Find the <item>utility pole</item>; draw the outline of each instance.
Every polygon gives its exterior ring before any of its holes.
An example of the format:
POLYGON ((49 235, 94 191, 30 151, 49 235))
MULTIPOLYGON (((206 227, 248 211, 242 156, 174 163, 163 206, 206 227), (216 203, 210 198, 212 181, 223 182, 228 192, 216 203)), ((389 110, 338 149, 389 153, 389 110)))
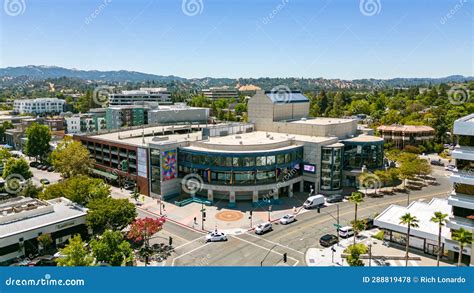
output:
POLYGON ((203 231, 204 229, 204 224, 206 215, 205 211, 206 211, 204 207, 204 203, 202 202, 201 212, 202 214, 202 223, 201 227, 203 231))
POLYGON ((272 205, 269 205, 268 212, 268 221, 270 222, 271 221, 271 217, 272 205))
POLYGON ((251 229, 253 225, 252 220, 253 216, 253 212, 251 209, 249 217, 250 223, 250 227, 251 229))

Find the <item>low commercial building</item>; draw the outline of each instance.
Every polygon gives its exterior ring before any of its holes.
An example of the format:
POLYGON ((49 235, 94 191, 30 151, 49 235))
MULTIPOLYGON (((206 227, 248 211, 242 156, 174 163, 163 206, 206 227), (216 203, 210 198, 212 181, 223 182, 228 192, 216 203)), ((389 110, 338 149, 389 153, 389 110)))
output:
MULTIPOLYGON (((436 211, 445 214, 451 214, 451 209, 446 199, 434 198, 429 202, 414 201, 408 207, 396 205, 391 205, 384 211, 374 219, 374 224, 384 231, 384 240, 402 245, 406 245, 406 240, 407 226, 400 223, 400 219, 404 214, 409 213, 414 216, 419 220, 418 227, 412 227, 410 230, 410 247, 420 250, 428 254, 437 255, 438 249, 438 242, 439 224, 430 221, 436 211)), ((449 229, 446 227, 442 227, 442 247, 443 255, 447 255, 447 248, 446 243, 451 238, 449 229)))
POLYGON ((205 97, 212 100, 223 99, 237 99, 239 94, 237 89, 232 87, 224 86, 222 87, 211 87, 206 89, 202 89, 201 92, 204 96, 205 97))
POLYGON ((384 141, 388 143, 393 143, 397 148, 403 148, 408 145, 416 146, 433 140, 434 138, 435 130, 431 127, 427 126, 409 125, 382 125, 377 128, 384 141))
POLYGON ((62 111, 63 113, 65 101, 57 98, 39 98, 35 99, 23 99, 15 100, 13 106, 13 112, 17 114, 52 115, 60 114, 62 111))
POLYGON ((113 106, 124 105, 145 105, 146 103, 167 104, 171 104, 171 100, 170 93, 166 88, 141 88, 138 90, 133 90, 123 91, 120 93, 109 94, 109 105, 113 106))
POLYGON ((85 224, 86 220, 87 209, 77 205, 65 198, 61 198, 45 201, 37 199, 20 197, 5 199, 0 201, 0 263, 6 263, 18 257, 33 255, 37 254, 41 248, 37 238, 44 234, 50 234, 53 241, 52 245, 56 246, 63 243, 72 236, 76 234, 87 235, 87 229, 85 224))
MULTIPOLYGON (((452 152, 452 156, 455 160, 456 164, 456 168, 453 172, 450 178, 454 186, 454 190, 448 200, 452 208, 452 214, 446 226, 453 232, 461 228, 463 228, 474 234, 474 178, 473 174, 474 170, 474 113, 454 121, 454 125, 453 132, 456 137, 458 144, 452 152)), ((474 259, 473 255, 474 247, 474 243, 463 248, 463 262, 472 266, 474 265, 474 259)), ((457 260, 459 254, 460 248, 459 244, 454 241, 447 241, 447 247, 450 252, 450 256, 453 260, 457 260)))
POLYGON ((92 112, 84 114, 80 114, 74 115, 65 119, 67 127, 67 133, 71 134, 86 133, 91 133, 103 131, 107 129, 105 114, 105 108, 103 113, 102 111, 99 112, 92 112))

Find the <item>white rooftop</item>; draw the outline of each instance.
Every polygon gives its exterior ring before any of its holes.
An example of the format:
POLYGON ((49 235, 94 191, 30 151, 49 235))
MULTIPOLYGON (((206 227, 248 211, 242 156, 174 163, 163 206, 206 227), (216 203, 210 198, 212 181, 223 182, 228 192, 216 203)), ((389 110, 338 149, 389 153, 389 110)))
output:
MULTIPOLYGON (((414 201, 407 207, 396 205, 391 205, 378 216, 374 220, 374 224, 380 228, 384 228, 402 233, 406 233, 407 229, 406 225, 400 224, 400 219, 404 214, 409 213, 414 216, 419 220, 418 224, 419 228, 411 228, 411 235, 433 240, 437 241, 439 228, 438 224, 430 221, 435 212, 441 212, 450 215, 451 213, 451 207, 448 203, 448 199, 434 198, 429 202, 414 201)), ((442 230, 442 238, 446 239, 450 239, 450 231, 447 227, 442 230)))

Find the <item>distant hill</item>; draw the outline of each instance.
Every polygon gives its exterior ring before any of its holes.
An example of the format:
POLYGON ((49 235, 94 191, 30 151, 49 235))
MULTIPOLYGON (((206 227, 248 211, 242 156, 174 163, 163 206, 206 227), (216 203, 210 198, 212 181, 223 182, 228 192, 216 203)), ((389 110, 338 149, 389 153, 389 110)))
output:
POLYGON ((424 86, 433 85, 443 83, 456 83, 468 81, 473 81, 474 77, 467 77, 459 75, 454 75, 441 78, 396 78, 383 80, 381 79, 362 79, 350 80, 315 78, 270 78, 266 77, 256 78, 241 78, 237 79, 227 78, 215 78, 209 77, 189 79, 171 75, 165 76, 124 70, 114 71, 82 70, 70 69, 54 66, 42 66, 31 65, 27 66, 0 68, 0 86, 10 85, 13 83, 24 82, 25 79, 34 80, 38 80, 54 79, 66 77, 66 78, 105 83, 118 83, 127 82, 136 83, 157 82, 170 85, 172 89, 178 84, 198 88, 214 86, 237 86, 241 85, 252 84, 268 90, 277 85, 285 85, 292 89, 299 89, 303 91, 325 89, 366 89, 399 87, 424 86))
POLYGON ((183 78, 172 76, 164 76, 124 70, 114 71, 81 70, 64 68, 53 66, 38 66, 30 65, 28 66, 14 67, 0 68, 0 77, 17 77, 26 76, 32 79, 37 79, 58 78, 62 77, 75 78, 87 80, 110 82, 134 82, 149 81, 153 80, 166 82, 184 80, 183 78))

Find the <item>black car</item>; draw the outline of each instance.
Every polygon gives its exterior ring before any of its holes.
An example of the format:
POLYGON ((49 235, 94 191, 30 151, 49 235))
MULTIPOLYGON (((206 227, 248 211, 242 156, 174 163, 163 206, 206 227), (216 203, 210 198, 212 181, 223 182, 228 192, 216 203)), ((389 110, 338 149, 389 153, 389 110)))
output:
POLYGON ((335 195, 331 195, 326 198, 326 202, 328 203, 332 203, 341 202, 344 200, 344 196, 340 194, 333 194, 335 195))
POLYGON ((42 170, 47 170, 48 169, 48 165, 43 165, 41 169, 42 170))
POLYGON ((47 168, 48 173, 49 172, 50 172, 54 171, 54 167, 50 166, 47 168))
POLYGON ((41 164, 37 164, 35 167, 35 168, 40 169, 44 166, 41 164))
POLYGON ((430 163, 431 165, 440 166, 444 166, 444 163, 439 160, 431 160, 430 163))
POLYGON ((327 234, 323 236, 322 236, 319 241, 320 245, 324 247, 328 247, 333 245, 337 243, 338 243, 338 237, 335 235, 331 234, 327 234))
POLYGON ((368 230, 369 230, 375 227, 374 224, 374 220, 371 218, 367 218, 363 220, 363 221, 365 225, 365 229, 368 230))
POLYGON ((29 164, 30 167, 36 167, 39 163, 35 161, 31 162, 29 164))

